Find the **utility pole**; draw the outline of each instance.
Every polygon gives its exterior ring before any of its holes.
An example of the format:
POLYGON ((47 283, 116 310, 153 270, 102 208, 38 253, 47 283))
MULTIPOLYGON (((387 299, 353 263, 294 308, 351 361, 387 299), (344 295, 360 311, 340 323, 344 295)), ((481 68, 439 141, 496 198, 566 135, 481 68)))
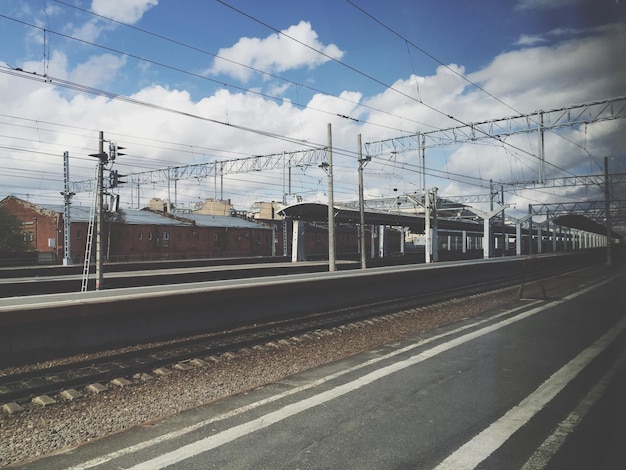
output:
POLYGON ((439 252, 438 229, 438 188, 433 186, 432 191, 433 203, 431 207, 431 211, 433 216, 433 221, 431 241, 432 257, 432 261, 435 262, 439 261, 439 252))
POLYGON ((95 289, 98 290, 102 289, 103 285, 103 270, 102 266, 103 262, 102 258, 103 252, 102 238, 103 234, 103 223, 104 219, 103 202, 103 195, 104 191, 103 186, 103 175, 104 165, 107 161, 107 157, 103 149, 103 132, 100 130, 99 143, 99 153, 97 185, 97 221, 96 244, 96 270, 95 289))
POLYGON ((605 194, 606 227, 607 233, 607 257, 606 266, 612 266, 612 244, 610 204, 610 183, 609 178, 608 157, 604 157, 604 162, 605 184, 604 190, 605 194))
POLYGON ((104 166, 108 161, 108 155, 104 151, 104 140, 103 131, 99 131, 99 148, 97 154, 89 155, 98 158, 97 175, 97 192, 96 215, 97 219, 96 230, 96 260, 95 287, 97 291, 103 288, 103 280, 102 257, 103 251, 102 246, 103 218, 103 176, 104 166))
POLYGON ((332 127, 330 122, 327 126, 328 136, 328 161, 327 165, 328 175, 328 239, 329 261, 329 271, 336 271, 335 248, 335 233, 334 210, 333 179, 332 147, 332 127))
MULTIPOLYGON (((96 177, 97 182, 96 187, 95 207, 96 231, 96 248, 95 287, 97 291, 103 289, 103 245, 102 241, 104 216, 103 204, 104 192, 104 167, 107 163, 115 161, 116 157, 124 154, 117 151, 124 149, 111 142, 109 146, 109 155, 104 150, 104 138, 103 131, 99 131, 99 144, 98 153, 88 155, 98 159, 96 177)), ((83 283, 81 290, 86 292, 89 275, 89 262, 91 255, 91 244, 93 224, 93 211, 90 220, 90 226, 86 248, 84 269, 83 274, 83 283)), ((111 188, 115 187, 120 183, 125 183, 117 178, 121 177, 116 171, 111 173, 112 181, 111 188)))
POLYGON ((539 116, 540 119, 539 124, 539 162, 540 166, 539 171, 539 181, 541 184, 545 184, 545 150, 544 127, 544 113, 540 111, 539 116))
POLYGON ((64 221, 64 245, 63 243, 64 250, 63 265, 68 266, 72 265, 71 250, 71 229, 70 210, 71 198, 76 194, 69 191, 69 152, 65 151, 63 156, 64 158, 64 191, 61 193, 64 198, 64 213, 63 217, 64 221))
POLYGON ((358 175, 359 197, 360 227, 360 245, 361 267, 362 269, 366 269, 365 233, 364 199, 363 169, 368 161, 372 160, 369 156, 364 159, 362 155, 362 145, 361 134, 358 134, 358 175))
POLYGON ((432 262, 431 253, 432 246, 431 229, 431 205, 430 190, 425 189, 424 194, 425 200, 424 208, 425 206, 425 214, 424 218, 425 224, 425 228, 424 232, 425 238, 425 263, 427 264, 432 262))

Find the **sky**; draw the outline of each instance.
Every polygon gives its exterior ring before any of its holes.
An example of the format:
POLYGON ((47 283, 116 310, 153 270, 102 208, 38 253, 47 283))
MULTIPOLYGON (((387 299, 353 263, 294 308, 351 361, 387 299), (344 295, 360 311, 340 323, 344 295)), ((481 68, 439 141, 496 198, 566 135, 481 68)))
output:
MULTIPOLYGON (((169 199, 181 209, 192 209, 206 198, 230 199, 237 210, 247 210, 254 201, 328 201, 328 172, 315 161, 287 168, 280 155, 308 155, 332 144, 334 201, 355 201, 358 196, 358 135, 370 160, 363 167, 365 197, 391 197, 437 187, 440 197, 489 196, 491 182, 504 190, 504 200, 515 214, 527 213, 529 204, 602 200, 602 187, 581 186, 562 188, 521 185, 538 179, 542 171, 549 180, 565 176, 602 174, 607 156, 611 173, 626 173, 626 126, 622 118, 544 132, 545 166, 540 170, 538 132, 427 148, 424 152, 425 176, 421 172, 421 156, 409 136, 482 122, 626 97, 626 5, 623 0, 386 0, 320 0, 312 3, 280 0, 0 0, 0 164, 0 199, 11 194, 37 203, 62 204, 64 151, 69 152, 70 181, 91 183, 94 179, 99 130, 106 141, 125 148, 106 168, 126 175, 145 174, 142 185, 127 184, 110 191, 119 194, 121 208, 143 208, 151 198, 169 199), (178 173, 184 177, 167 180, 168 168, 217 168, 220 162, 261 156, 258 171, 211 173, 178 173), (376 151, 379 140, 399 151, 376 151)), ((91 204, 93 194, 79 184, 73 204, 91 204)))

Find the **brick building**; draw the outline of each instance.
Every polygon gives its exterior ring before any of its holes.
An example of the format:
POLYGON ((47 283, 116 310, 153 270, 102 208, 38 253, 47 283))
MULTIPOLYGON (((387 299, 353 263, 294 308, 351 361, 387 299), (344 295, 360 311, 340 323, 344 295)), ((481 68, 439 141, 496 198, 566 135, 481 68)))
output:
MULTIPOLYGON (((236 217, 195 214, 175 215, 149 209, 145 210, 124 210, 114 213, 106 213, 102 233, 104 257, 110 262, 123 261, 219 257, 271 256, 274 239, 272 227, 236 217)), ((63 205, 36 204, 10 196, 0 201, 0 205, 21 220, 24 239, 29 243, 32 250, 37 252, 40 264, 60 264, 64 258, 63 247, 63 205)), ((90 208, 71 204, 70 250, 72 262, 76 264, 84 261, 89 224, 90 208)))

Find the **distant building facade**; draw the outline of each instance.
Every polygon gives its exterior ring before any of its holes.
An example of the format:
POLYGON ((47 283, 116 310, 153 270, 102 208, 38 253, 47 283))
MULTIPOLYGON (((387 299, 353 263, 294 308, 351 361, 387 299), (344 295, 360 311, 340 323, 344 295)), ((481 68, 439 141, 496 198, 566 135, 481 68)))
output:
MULTIPOLYGON (((108 262, 217 257, 271 256, 274 242, 273 230, 270 226, 236 217, 196 214, 174 215, 160 210, 147 209, 143 210, 124 210, 114 213, 106 213, 102 234, 104 257, 108 262)), ((22 222, 23 235, 29 243, 32 250, 38 252, 39 264, 60 264, 63 259, 63 207, 59 205, 39 205, 10 196, 0 201, 0 205, 18 217, 22 222)), ((73 263, 82 263, 84 259, 89 228, 89 208, 71 205, 70 214, 71 223, 70 234, 71 259, 73 263)), ((95 249, 95 232, 93 245, 95 249)))

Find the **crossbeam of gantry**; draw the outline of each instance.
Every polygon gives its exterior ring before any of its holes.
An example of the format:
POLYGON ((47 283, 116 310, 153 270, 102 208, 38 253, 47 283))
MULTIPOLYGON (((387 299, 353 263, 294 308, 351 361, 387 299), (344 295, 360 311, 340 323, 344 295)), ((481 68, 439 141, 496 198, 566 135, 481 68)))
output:
POLYGON ((395 152, 401 152, 438 147, 487 139, 502 140, 508 136, 545 130, 552 130, 604 121, 626 118, 626 96, 609 99, 544 111, 538 111, 526 114, 471 123, 448 128, 421 132, 409 135, 365 143, 367 155, 374 157, 395 152))
MULTIPOLYGON (((316 148, 265 155, 245 157, 236 159, 222 160, 196 164, 175 166, 140 172, 134 172, 124 175, 124 181, 130 184, 141 185, 167 183, 177 180, 215 178, 230 174, 270 171, 280 168, 291 168, 317 166, 327 161, 327 148, 323 148, 316 148)), ((95 190, 95 181, 92 179, 70 183, 71 191, 76 193, 85 192, 91 192, 95 190)))

